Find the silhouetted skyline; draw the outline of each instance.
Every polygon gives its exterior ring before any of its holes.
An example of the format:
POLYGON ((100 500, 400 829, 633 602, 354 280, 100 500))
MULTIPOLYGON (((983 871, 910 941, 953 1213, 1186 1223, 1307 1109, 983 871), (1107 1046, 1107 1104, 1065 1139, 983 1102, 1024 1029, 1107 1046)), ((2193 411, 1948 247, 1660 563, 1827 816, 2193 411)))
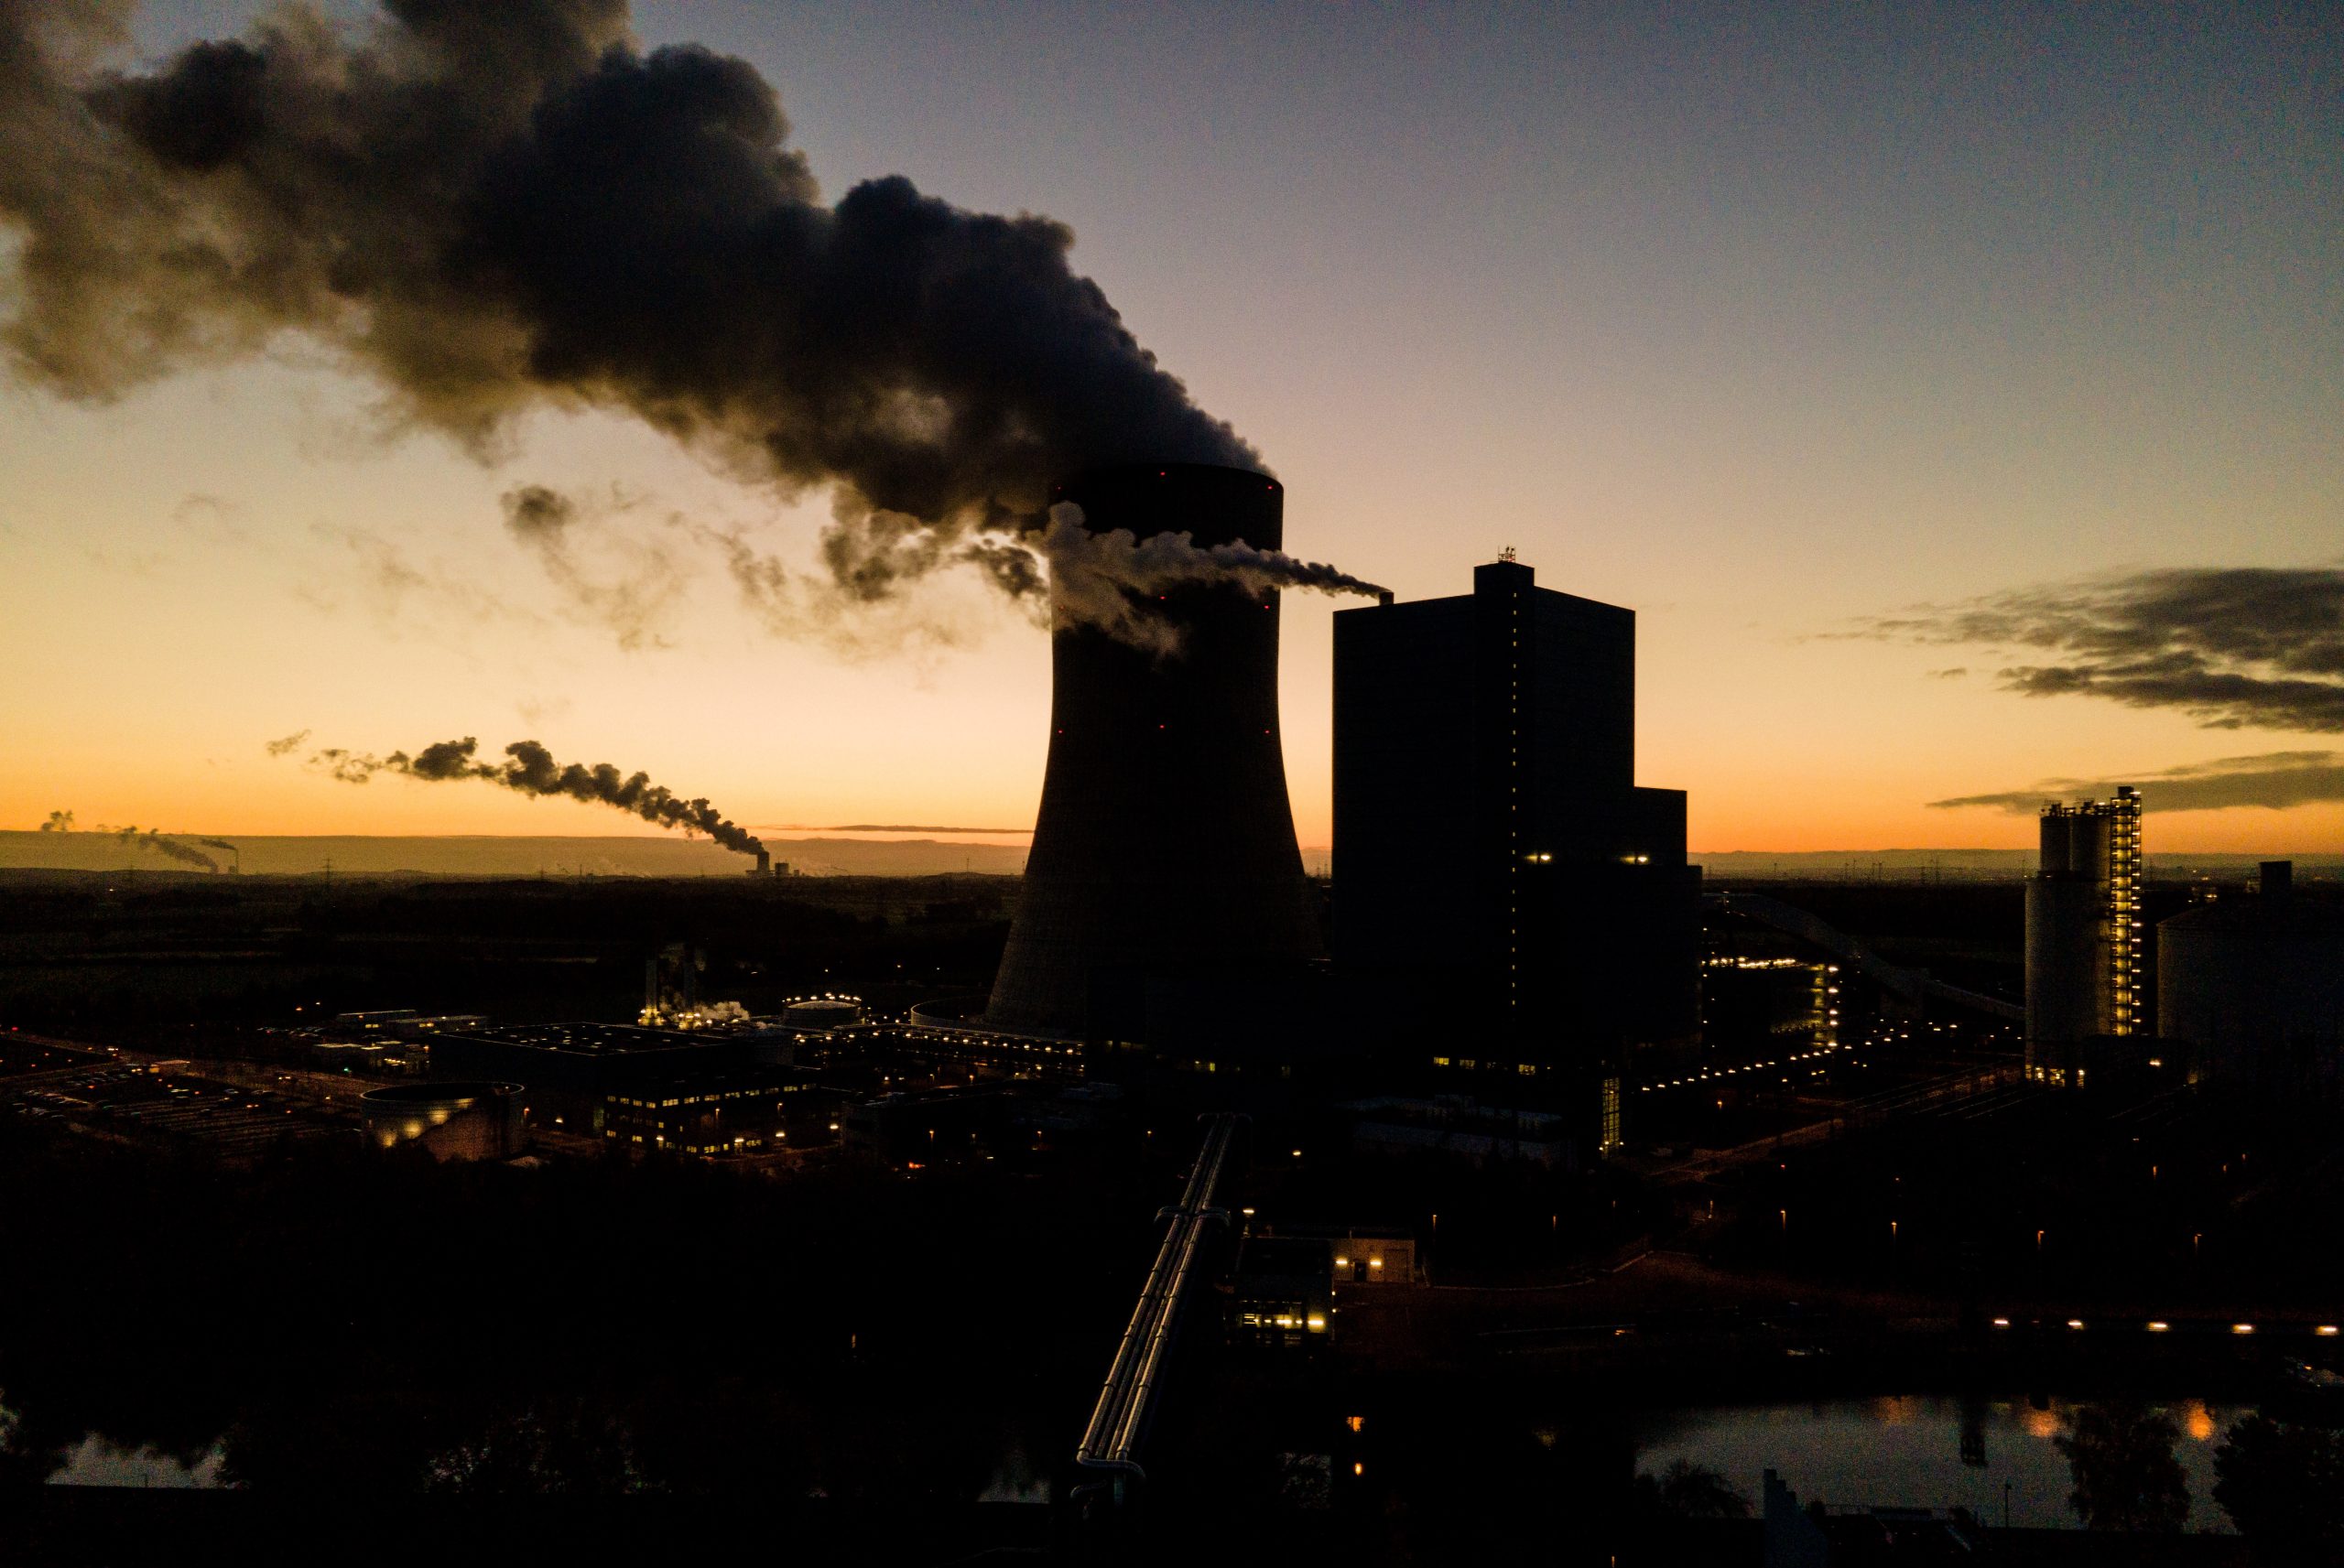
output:
MULTIPOLYGON (((1508 544, 1643 621, 1645 759, 1691 792, 1698 851, 2024 843, 2024 815, 1995 806, 2053 780, 2139 779, 2173 849, 2344 849, 2333 734, 2339 463, 2339 32, 2327 12, 1868 11, 1438 14, 1408 9, 1067 11, 644 4, 633 15, 644 50, 697 39, 770 81, 819 200, 897 174, 966 213, 1047 213, 1077 235, 1068 260, 1198 406, 1241 434, 1288 486, 1294 550, 1420 598, 1508 544), (2161 807, 2154 777, 2294 753, 2284 790, 2192 786, 2161 807), (2289 611, 2293 651, 2208 634, 2289 611)), ((630 419, 532 413, 484 465, 439 436, 384 430, 377 388, 313 339, 287 337, 266 355, 76 407, 12 382, 0 396, 0 535, 24 607, 0 633, 20 743, 0 767, 0 820, 33 827, 52 810, 207 831, 594 832, 587 810, 487 791, 342 790, 261 748, 295 730, 355 751, 430 735, 537 736, 559 755, 619 756, 709 794, 742 820, 1017 823, 1033 810, 1047 726, 1045 643, 965 565, 855 613, 809 612, 783 589, 820 577, 832 498, 737 481, 630 419), (569 506, 552 539, 507 526, 505 499, 537 484, 569 506)), ((1301 841, 1329 840, 1330 602, 1299 595, 1286 607, 1284 747, 1301 841)), ((258 5, 141 6, 125 67, 151 71, 190 39, 240 33, 258 5)), ((893 560, 884 526, 857 559, 893 560)))

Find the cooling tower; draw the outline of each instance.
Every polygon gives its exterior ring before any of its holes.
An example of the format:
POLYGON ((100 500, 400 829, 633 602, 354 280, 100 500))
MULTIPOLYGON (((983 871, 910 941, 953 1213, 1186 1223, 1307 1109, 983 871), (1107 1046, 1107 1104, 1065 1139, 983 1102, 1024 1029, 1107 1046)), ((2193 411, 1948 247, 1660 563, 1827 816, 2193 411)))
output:
MULTIPOLYGON (((1093 1025, 1104 993, 1128 994, 1157 977, 1183 979, 1316 957, 1320 946, 1302 871, 1284 774, 1277 704, 1278 602, 1230 586, 1177 589, 1149 608, 1180 629, 1180 651, 1158 657, 1085 627, 1060 627, 1053 635, 1054 692, 1047 772, 1022 894, 987 1011, 990 1022, 1004 1029, 1080 1035, 1093 1025)), ((1282 540, 1282 487, 1264 474, 1199 464, 1098 470, 1054 487, 1052 500, 1076 502, 1093 532, 1126 528, 1137 537, 1184 530, 1203 545, 1238 541, 1274 549, 1282 540)))

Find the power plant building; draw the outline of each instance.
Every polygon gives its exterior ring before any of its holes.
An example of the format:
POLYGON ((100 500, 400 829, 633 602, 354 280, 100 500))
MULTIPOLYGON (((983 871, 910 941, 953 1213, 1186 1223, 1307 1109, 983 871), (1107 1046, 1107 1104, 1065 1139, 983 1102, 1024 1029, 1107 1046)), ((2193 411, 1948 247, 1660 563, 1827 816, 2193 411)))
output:
POLYGON ((2141 798, 2138 790, 2125 785, 2109 801, 2046 804, 2040 818, 2038 868, 2025 890, 2025 951, 2026 1072, 2030 1079, 2062 1087, 2080 1087, 2081 1070, 2076 1048, 2086 1040, 2132 1035, 2143 1025, 2141 798))
MULTIPOLYGON (((1174 589, 1136 608, 1177 636, 1176 649, 1135 647, 1060 609, 1053 639, 1051 735, 1041 799, 1022 892, 984 1018, 996 1030, 1075 1038, 1145 1034, 1152 1016, 1244 979, 1288 971, 1320 954, 1321 940, 1296 838, 1283 764, 1277 696, 1278 598, 1214 583, 1174 589)), ((1267 550, 1282 543, 1283 487, 1264 473, 1205 465, 1167 464, 1098 470, 1053 487, 1052 501, 1077 503, 1092 533, 1127 530, 1137 539, 1180 531, 1203 546, 1241 542, 1267 550)))
POLYGON ((1604 1148, 1619 1141, 1619 1080, 1634 1048, 1688 1042, 1699 1028, 1698 871, 1686 863, 1686 795, 1634 784, 1634 612, 1536 586, 1534 570, 1508 555, 1476 568, 1470 595, 1347 610, 1334 616, 1334 926, 1337 963, 1357 983, 1381 989, 1403 1027, 1435 1044, 1426 1054, 1522 1079, 1557 1074, 1589 1088, 1600 1108, 1592 1137, 1604 1148))
POLYGON ((2158 925, 2158 1035, 2181 1046, 2191 1080, 2299 1104, 2332 1103, 2344 1095, 2344 909, 2302 897, 2294 890, 2291 861, 2264 862, 2257 896, 2203 903, 2158 925))

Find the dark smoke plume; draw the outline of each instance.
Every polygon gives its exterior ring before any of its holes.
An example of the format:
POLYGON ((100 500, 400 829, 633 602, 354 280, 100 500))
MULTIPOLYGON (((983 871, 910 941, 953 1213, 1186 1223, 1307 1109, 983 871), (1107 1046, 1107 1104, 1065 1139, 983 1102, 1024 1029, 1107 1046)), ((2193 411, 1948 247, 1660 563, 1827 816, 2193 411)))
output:
POLYGON ((216 873, 220 869, 216 860, 200 850, 162 835, 159 830, 150 829, 142 833, 133 826, 120 829, 115 835, 117 841, 128 847, 149 850, 181 863, 197 866, 216 873))
POLYGON ((42 832, 70 833, 74 830, 75 814, 70 810, 53 810, 38 830, 42 832))
POLYGON ((298 749, 309 738, 310 730, 306 729, 266 743, 266 752, 272 757, 287 755, 298 749))
POLYGON ((1848 635, 1942 644, 1994 644, 2035 651, 2037 657, 1997 671, 2002 688, 2032 697, 2084 695, 2138 708, 2178 709, 2209 729, 2253 728, 2317 732, 2344 732, 2344 568, 2161 569, 1998 593, 1951 606, 1925 605, 1899 616, 1872 619, 1848 635))
MULTIPOLYGON (((321 341, 383 387, 396 422, 439 429, 483 454, 530 408, 618 409, 786 493, 830 488, 836 514, 821 555, 850 599, 885 599, 906 579, 969 557, 976 532, 1034 527, 1052 476, 1115 460, 1259 464, 1255 453, 1142 348, 1097 286, 1069 266, 1073 232, 1052 219, 960 211, 895 176, 863 182, 826 205, 769 85, 747 64, 696 46, 639 49, 623 0, 388 0, 367 24, 349 28, 300 4, 274 10, 243 38, 195 44, 151 72, 100 69, 125 39, 127 0, 0 0, 0 216, 23 235, 5 351, 16 374, 70 398, 98 403, 184 367, 248 357, 288 331, 321 341)), ((978 552, 996 581, 1025 569, 978 552)))
POLYGON ((627 776, 610 764, 561 764, 536 740, 524 740, 505 747, 504 762, 477 760, 478 741, 467 737, 427 746, 411 756, 401 751, 379 757, 330 747, 312 755, 310 762, 346 783, 364 784, 380 772, 428 782, 478 780, 534 796, 559 796, 608 806, 665 827, 706 836, 736 853, 756 854, 763 847, 759 839, 719 813, 704 798, 684 799, 639 772, 627 776))

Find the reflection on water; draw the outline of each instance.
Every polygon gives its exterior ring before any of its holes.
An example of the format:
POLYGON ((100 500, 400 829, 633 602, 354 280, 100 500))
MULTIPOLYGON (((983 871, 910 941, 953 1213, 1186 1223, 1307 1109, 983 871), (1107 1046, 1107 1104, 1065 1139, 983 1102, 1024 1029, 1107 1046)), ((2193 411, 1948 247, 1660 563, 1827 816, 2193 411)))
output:
MULTIPOLYGON (((1648 1413, 1638 1422, 1638 1468, 1657 1471, 1679 1457, 1719 1472, 1755 1503, 1763 1469, 1774 1468, 1803 1502, 1969 1508, 1984 1524, 2010 1523, 2019 1527, 2078 1528, 2067 1500, 2071 1486, 2068 1464, 2054 1444, 2078 1402, 2055 1399, 2038 1406, 2024 1400, 1898 1396, 1887 1398, 1648 1413)), ((2191 1492, 2187 1530, 2231 1530, 2228 1517, 2212 1498, 2214 1451, 2226 1429, 2251 1410, 2187 1399, 2157 1404, 2182 1433, 2174 1449, 2191 1492)))
POLYGON ((123 1448, 92 1433, 66 1454, 64 1464, 47 1477, 49 1485, 185 1488, 207 1488, 220 1487, 224 1450, 216 1444, 191 1465, 156 1449, 123 1448))

